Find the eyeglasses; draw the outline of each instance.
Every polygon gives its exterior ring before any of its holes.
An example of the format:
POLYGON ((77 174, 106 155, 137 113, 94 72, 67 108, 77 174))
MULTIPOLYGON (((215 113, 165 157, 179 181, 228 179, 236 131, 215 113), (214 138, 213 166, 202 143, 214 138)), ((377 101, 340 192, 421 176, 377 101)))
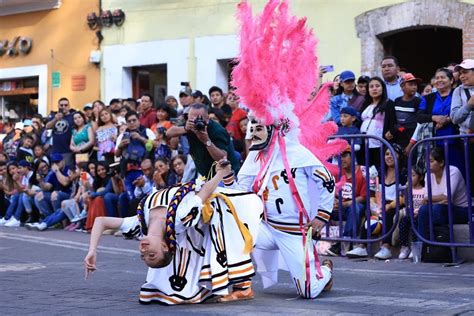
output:
POLYGON ((64 104, 59 104, 59 107, 66 107, 70 104, 62 103, 64 104))
POLYGON ((137 121, 139 119, 131 119, 127 120, 127 123, 132 123, 137 121))

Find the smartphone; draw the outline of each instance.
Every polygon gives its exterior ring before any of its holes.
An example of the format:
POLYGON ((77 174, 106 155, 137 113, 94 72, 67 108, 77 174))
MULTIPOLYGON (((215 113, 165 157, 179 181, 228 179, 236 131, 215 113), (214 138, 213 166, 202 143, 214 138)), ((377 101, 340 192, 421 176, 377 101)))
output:
POLYGON ((181 82, 180 85, 185 87, 189 87, 190 86, 190 82, 181 82))
POLYGON ((334 66, 332 65, 328 65, 320 67, 326 71, 324 72, 334 72, 334 66))

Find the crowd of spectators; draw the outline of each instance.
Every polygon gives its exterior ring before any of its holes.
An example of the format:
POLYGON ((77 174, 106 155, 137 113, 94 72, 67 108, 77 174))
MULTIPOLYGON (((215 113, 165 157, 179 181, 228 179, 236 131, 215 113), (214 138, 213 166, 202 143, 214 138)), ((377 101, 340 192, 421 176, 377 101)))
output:
MULTIPOLYGON (((0 127, 4 134, 0 154, 0 225, 11 227, 23 225, 27 228, 41 231, 62 224, 65 230, 89 232, 97 216, 127 217, 133 214, 139 201, 154 188, 163 188, 201 176, 213 175, 214 162, 226 157, 236 174, 248 151, 249 141, 247 137, 248 114, 232 87, 227 94, 215 86, 210 88, 207 95, 186 85, 177 97, 167 96, 164 103, 156 104, 151 94, 142 94, 139 99, 112 99, 107 106, 100 99, 75 110, 65 96, 58 100, 58 109, 45 118, 38 114, 17 122, 5 121, 0 127)), ((424 160, 423 146, 419 146, 413 156, 414 170, 406 171, 408 154, 417 142, 429 137, 472 133, 474 126, 474 60, 465 60, 460 65, 452 64, 436 70, 430 83, 424 83, 413 74, 400 68, 396 57, 386 56, 381 63, 381 76, 357 76, 347 69, 334 78, 330 108, 324 120, 333 120, 338 126, 338 135, 371 135, 383 138, 392 144, 396 157, 375 138, 366 143, 358 138, 341 155, 344 184, 335 201, 332 220, 346 220, 342 236, 367 238, 363 220, 367 206, 378 216, 382 207, 386 215, 385 223, 387 232, 394 225, 400 225, 401 260, 410 255, 408 240, 410 222, 408 216, 401 216, 400 223, 394 223, 395 197, 398 191, 394 184, 397 176, 404 185, 409 171, 412 177, 417 223, 421 235, 426 236, 427 226, 426 205, 432 203, 436 225, 447 224, 447 203, 453 203, 456 223, 467 223, 467 200, 470 196, 466 194, 464 148, 459 140, 449 140, 447 155, 450 171, 452 201, 447 200, 446 161, 441 142, 435 143, 430 153, 430 162, 424 160), (375 167, 375 177, 383 169, 384 179, 378 180, 375 189, 366 187, 364 167, 366 163, 375 167), (431 181, 424 181, 427 166, 431 171, 431 181), (383 183, 385 196, 380 198, 379 182, 383 183), (394 159, 400 163, 397 171, 394 166, 394 159), (433 186, 428 195, 428 182, 433 186), (356 186, 353 194, 352 177, 356 186), (381 207, 381 199, 387 204, 381 207)), ((392 235, 386 237, 376 257, 383 260, 391 257, 392 235)), ((350 257, 367 256, 364 246, 356 246, 346 253, 350 257)), ((341 255, 341 244, 336 244, 329 250, 332 255, 341 255)), ((469 144, 469 157, 473 156, 474 148, 469 144)), ((471 168, 471 182, 474 175, 471 168)))

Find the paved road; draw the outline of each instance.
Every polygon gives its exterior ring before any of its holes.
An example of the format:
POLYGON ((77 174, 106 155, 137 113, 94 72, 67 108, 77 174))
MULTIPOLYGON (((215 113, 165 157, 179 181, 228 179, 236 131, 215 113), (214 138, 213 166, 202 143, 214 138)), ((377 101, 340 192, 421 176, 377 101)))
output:
POLYGON ((255 278, 256 298, 251 301, 222 304, 208 304, 168 307, 157 305, 140 305, 137 301, 138 291, 146 276, 146 269, 137 255, 137 242, 111 236, 104 236, 98 254, 98 270, 91 279, 85 281, 82 260, 86 253, 89 235, 79 233, 72 233, 56 230, 41 232, 31 232, 21 228, 0 228, 0 315, 46 314, 50 315, 69 314, 98 315, 159 314, 163 315, 172 314, 216 315, 221 314, 247 315, 260 314, 312 315, 399 314, 412 314, 474 315, 474 264, 470 263, 457 267, 446 268, 436 264, 424 264, 416 265, 407 261, 392 260, 388 262, 374 261, 352 261, 345 258, 335 258, 335 285, 332 291, 313 301, 297 299, 288 273, 282 271, 279 285, 263 291, 259 278, 255 278))

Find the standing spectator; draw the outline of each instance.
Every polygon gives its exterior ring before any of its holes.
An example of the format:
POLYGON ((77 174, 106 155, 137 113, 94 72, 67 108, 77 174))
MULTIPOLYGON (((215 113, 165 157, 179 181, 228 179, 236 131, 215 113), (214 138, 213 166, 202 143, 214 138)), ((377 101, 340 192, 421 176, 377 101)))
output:
POLYGON ((171 116, 171 109, 166 105, 162 105, 157 106, 156 114, 157 122, 152 125, 150 129, 154 132, 156 132, 158 127, 162 127, 166 129, 166 130, 170 128, 173 125, 170 120, 171 116))
POLYGON ((5 136, 2 141, 3 147, 3 152, 8 156, 9 160, 13 160, 16 156, 17 148, 18 143, 14 140, 15 132, 14 125, 10 122, 6 122, 4 126, 4 131, 6 135, 5 136))
POLYGON ((350 106, 359 111, 360 111, 364 101, 364 98, 358 95, 355 84, 355 74, 351 71, 347 70, 340 73, 340 85, 334 96, 331 98, 330 105, 330 111, 332 119, 336 124, 340 125, 340 112, 342 108, 350 106))
POLYGON ((59 108, 58 111, 50 121, 46 125, 46 129, 53 129, 52 136, 52 154, 57 153, 61 154, 64 159, 66 164, 71 168, 74 164, 74 158, 73 153, 70 149, 70 144, 72 135, 73 121, 73 116, 74 110, 70 109, 70 104, 68 99, 64 97, 59 99, 58 104, 59 108))
POLYGON ((153 141, 155 137, 154 133, 149 129, 141 125, 138 118, 138 113, 132 111, 126 114, 127 126, 126 131, 118 137, 115 152, 116 157, 121 157, 121 169, 122 173, 125 177, 125 192, 121 193, 119 197, 119 203, 121 206, 128 205, 129 202, 135 198, 134 193, 135 188, 134 181, 143 174, 140 167, 141 162, 153 148, 153 141))
POLYGON ((404 149, 408 146, 410 140, 417 126, 417 114, 421 100, 416 95, 418 89, 418 85, 421 83, 421 79, 417 78, 412 73, 406 73, 401 80, 401 85, 403 92, 403 96, 395 99, 396 129, 394 137, 394 141, 404 149))
POLYGON ((76 155, 75 159, 76 163, 81 162, 78 154, 87 154, 92 148, 94 144, 95 140, 93 130, 91 124, 87 122, 87 119, 84 113, 77 111, 73 116, 74 125, 72 133, 70 148, 72 152, 76 155))
POLYGON ((113 114, 118 114, 122 106, 122 103, 120 99, 114 98, 110 100, 108 108, 113 114))
POLYGON ((92 123, 93 119, 93 110, 92 112, 93 107, 91 103, 86 103, 83 108, 83 112, 86 118, 86 122, 88 123, 92 123))
POLYGON ((166 105, 170 108, 170 118, 177 118, 178 109, 178 105, 179 105, 177 100, 174 96, 170 95, 169 95, 165 97, 165 101, 166 105))
POLYGON ((179 100, 182 107, 182 111, 178 112, 179 115, 183 114, 187 114, 189 110, 189 106, 194 103, 194 99, 192 96, 192 90, 187 86, 182 89, 179 94, 179 100))
MULTIPOLYGON (((450 70, 445 68, 441 68, 437 70, 435 75, 437 91, 422 98, 419 108, 417 119, 418 123, 433 123, 434 126, 431 130, 431 135, 426 136, 441 136, 454 135, 458 134, 458 129, 452 122, 450 116, 453 92, 452 94, 452 83, 454 79, 450 70)), ((450 165, 456 165, 460 170, 464 170, 463 161, 463 152, 458 142, 452 141, 448 141, 449 151, 449 159, 450 165)), ((424 161, 424 155, 419 155, 420 163, 424 161)), ((438 145, 442 146, 445 142, 438 142, 438 145)), ((419 136, 416 140, 421 140, 419 136)))
MULTIPOLYGON (((369 92, 362 110, 361 119, 362 119, 361 132, 370 135, 382 137, 389 140, 392 139, 395 132, 395 122, 393 121, 395 117, 394 106, 393 102, 388 98, 386 85, 382 79, 378 77, 372 77, 369 83, 369 92)), ((367 157, 370 165, 380 166, 380 152, 381 143, 374 139, 369 139, 369 157, 367 157)))
POLYGON ((100 100, 95 100, 92 104, 93 108, 92 109, 92 119, 90 123, 91 123, 94 130, 95 131, 97 130, 98 126, 99 116, 100 112, 106 108, 105 104, 100 100))
POLYGON ((226 126, 226 130, 229 132, 230 136, 239 141, 242 141, 246 135, 241 131, 239 124, 242 119, 247 118, 247 112, 239 107, 239 98, 232 90, 228 94, 226 99, 227 103, 232 110, 232 114, 228 123, 226 126))
POLYGON ((359 77, 357 81, 357 87, 356 87, 358 94, 364 97, 367 95, 368 88, 368 84, 370 80, 370 77, 368 76, 363 75, 359 77))
POLYGON ((205 99, 203 93, 199 90, 195 90, 192 94, 193 99, 193 103, 200 103, 204 104, 205 99))
POLYGON ((157 117, 156 110, 152 107, 154 106, 154 102, 153 97, 149 94, 146 93, 141 96, 141 101, 140 105, 141 109, 140 124, 146 128, 151 128, 153 124, 157 124, 157 117))
POLYGON ((393 56, 387 56, 383 58, 381 63, 382 75, 385 83, 387 87, 387 95, 389 99, 393 101, 397 98, 402 96, 403 92, 400 85, 401 78, 399 76, 399 63, 397 58, 393 56))
MULTIPOLYGON (((344 226, 343 236, 356 238, 358 236, 361 219, 365 209, 366 193, 366 182, 359 166, 355 166, 355 170, 353 174, 352 166, 351 147, 349 146, 341 153, 341 162, 342 172, 341 177, 344 176, 345 180, 342 186, 341 194, 337 193, 334 202, 334 210, 331 215, 331 220, 338 220, 339 216, 338 212, 341 212, 341 220, 345 220, 346 222, 344 226), (354 173, 355 177, 355 189, 353 186, 352 178, 354 173), (355 191, 355 200, 353 200, 353 191, 355 191), (339 209, 341 203, 343 209, 339 209)), ((339 242, 331 247, 328 251, 329 254, 333 256, 338 256, 341 250, 341 246, 339 242)))
POLYGON ((117 139, 117 128, 114 123, 114 119, 112 113, 107 109, 103 109, 99 115, 98 127, 96 131, 97 149, 97 161, 105 161, 109 164, 114 163, 115 142, 117 139))
POLYGON ((224 158, 225 156, 231 162, 233 171, 237 173, 240 168, 240 165, 235 155, 233 146, 229 135, 225 129, 217 123, 209 119, 207 106, 202 104, 194 104, 191 107, 185 127, 172 127, 168 132, 168 137, 186 135, 190 145, 190 153, 196 166, 198 173, 204 176, 208 176, 212 168, 213 162, 224 158))
POLYGON ((232 110, 229 105, 225 103, 225 99, 224 94, 221 88, 216 86, 212 86, 209 90, 209 95, 212 107, 213 108, 217 108, 221 109, 224 113, 232 113, 232 110))
POLYGON ((137 100, 136 100, 133 98, 128 98, 124 100, 123 100, 122 104, 124 107, 128 107, 131 110, 136 111, 137 109, 137 100))
MULTIPOLYGON (((466 59, 461 64, 456 66, 455 70, 459 72, 459 77, 462 84, 456 88, 453 94, 450 116, 453 123, 459 125, 461 134, 474 134, 474 116, 472 113, 474 109, 474 59, 466 59)), ((470 180, 471 196, 474 196, 474 167, 470 166, 469 170, 470 174, 470 180)), ((471 160, 474 155, 474 146, 471 137, 469 147, 469 156, 471 160)))
POLYGON ((429 212, 428 203, 432 203, 432 211, 431 218, 433 225, 444 225, 448 223, 448 203, 451 203, 453 220, 453 224, 465 224, 468 220, 468 196, 465 182, 463 176, 458 168, 454 166, 449 166, 449 171, 451 195, 451 201, 448 200, 447 193, 447 170, 444 151, 441 147, 436 147, 430 151, 431 189, 431 200, 428 194, 428 182, 425 178, 425 204, 420 209, 418 215, 418 232, 424 238, 429 239, 429 212))

